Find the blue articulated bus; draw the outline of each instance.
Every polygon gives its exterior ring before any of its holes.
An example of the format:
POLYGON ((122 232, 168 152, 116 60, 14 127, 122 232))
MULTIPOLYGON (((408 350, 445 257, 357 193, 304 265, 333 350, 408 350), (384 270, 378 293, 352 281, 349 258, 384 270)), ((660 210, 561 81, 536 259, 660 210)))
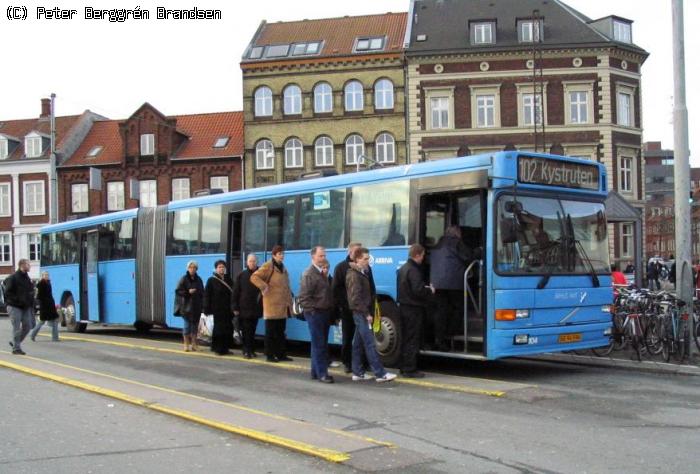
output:
MULTIPOLYGON (((315 245, 325 245, 331 266, 345 258, 347 243, 357 240, 370 249, 372 267, 383 315, 376 345, 386 363, 393 364, 399 357, 401 327, 396 302, 396 270, 406 261, 409 244, 422 243, 429 254, 449 226, 458 225, 467 248, 480 249, 480 259, 471 262, 464 274, 463 313, 451 321, 448 351, 425 350, 430 354, 471 359, 488 359, 601 346, 608 342, 611 324, 609 311, 612 298, 605 203, 607 192, 606 170, 600 163, 558 156, 519 152, 499 152, 323 177, 258 188, 191 198, 152 208, 133 209, 46 226, 42 230, 42 269, 51 272, 55 299, 63 306, 69 328, 81 332, 91 323, 180 328, 183 320, 172 315, 175 287, 189 260, 197 260, 204 281, 216 260, 225 259, 232 274, 241 270, 247 254, 256 253, 260 261, 269 259, 272 245, 283 244, 293 289, 296 293, 302 271, 309 265, 309 249, 315 245)), ((306 322, 290 318, 286 333, 290 340, 310 340, 306 322)), ((332 327, 330 343, 341 343, 340 328, 332 327)))

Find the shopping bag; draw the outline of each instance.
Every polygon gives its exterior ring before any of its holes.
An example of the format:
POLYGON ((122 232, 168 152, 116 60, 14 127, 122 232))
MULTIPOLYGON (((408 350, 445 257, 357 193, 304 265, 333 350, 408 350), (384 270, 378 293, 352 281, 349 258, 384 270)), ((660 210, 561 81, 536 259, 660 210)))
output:
POLYGON ((199 321, 198 332, 198 339, 209 341, 213 332, 214 319, 212 315, 208 315, 202 314, 199 321))

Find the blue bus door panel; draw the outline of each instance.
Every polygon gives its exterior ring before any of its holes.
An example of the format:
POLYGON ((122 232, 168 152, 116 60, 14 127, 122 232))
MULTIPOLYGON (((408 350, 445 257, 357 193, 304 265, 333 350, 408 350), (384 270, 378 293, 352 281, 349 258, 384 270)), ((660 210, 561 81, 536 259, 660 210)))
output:
POLYGON ((100 321, 100 302, 98 270, 98 249, 99 235, 98 231, 92 231, 87 233, 86 244, 87 244, 86 253, 86 276, 87 304, 88 310, 87 315, 89 320, 94 321, 100 321))
POLYGON ((100 296, 101 322, 108 324, 121 324, 130 325, 136 321, 135 278, 135 260, 131 259, 122 260, 102 261, 98 264, 98 277, 100 284, 100 296))

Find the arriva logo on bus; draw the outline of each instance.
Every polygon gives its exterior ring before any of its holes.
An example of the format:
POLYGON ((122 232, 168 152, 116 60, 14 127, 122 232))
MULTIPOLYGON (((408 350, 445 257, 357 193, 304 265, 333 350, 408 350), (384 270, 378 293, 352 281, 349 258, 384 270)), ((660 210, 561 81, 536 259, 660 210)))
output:
POLYGON ((374 257, 374 256, 370 254, 370 259, 369 263, 371 267, 372 266, 376 264, 382 265, 389 264, 393 264, 393 258, 391 257, 374 257))

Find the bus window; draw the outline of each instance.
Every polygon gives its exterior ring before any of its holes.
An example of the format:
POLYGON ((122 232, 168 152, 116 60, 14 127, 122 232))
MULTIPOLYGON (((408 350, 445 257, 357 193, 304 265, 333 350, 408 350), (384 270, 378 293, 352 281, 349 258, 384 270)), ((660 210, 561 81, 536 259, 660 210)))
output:
POLYGON ((344 248, 345 208, 345 190, 329 190, 301 195, 300 222, 299 247, 304 249, 319 245, 329 248, 344 248))
POLYGON ((169 221, 172 232, 169 232, 169 238, 168 255, 186 255, 199 253, 199 209, 184 209, 169 214, 169 221))
POLYGON ((60 247, 60 255, 59 264, 72 264, 79 263, 79 244, 77 231, 64 231, 62 234, 60 247))
POLYGON ((41 240, 41 266, 48 266, 58 264, 57 258, 58 258, 57 234, 53 233, 51 234, 46 234, 42 235, 41 240))
POLYGON ((118 221, 107 223, 101 226, 100 230, 99 247, 99 260, 104 261, 126 259, 134 258, 133 233, 133 219, 129 219, 122 221, 118 221))
POLYGON ((408 229, 409 181, 398 181, 388 183, 356 187, 352 188, 350 240, 361 242, 366 247, 405 245, 408 229))
POLYGON ((225 241, 221 236, 222 224, 222 210, 221 206, 210 206, 202 209, 201 242, 201 253, 207 254, 218 253, 224 253, 225 241))
POLYGON ((295 236, 296 210, 296 199, 293 197, 284 197, 286 198, 272 199, 263 204, 268 208, 267 229, 267 250, 271 250, 274 245, 282 245, 286 249, 291 250, 297 248, 294 237, 295 236))

